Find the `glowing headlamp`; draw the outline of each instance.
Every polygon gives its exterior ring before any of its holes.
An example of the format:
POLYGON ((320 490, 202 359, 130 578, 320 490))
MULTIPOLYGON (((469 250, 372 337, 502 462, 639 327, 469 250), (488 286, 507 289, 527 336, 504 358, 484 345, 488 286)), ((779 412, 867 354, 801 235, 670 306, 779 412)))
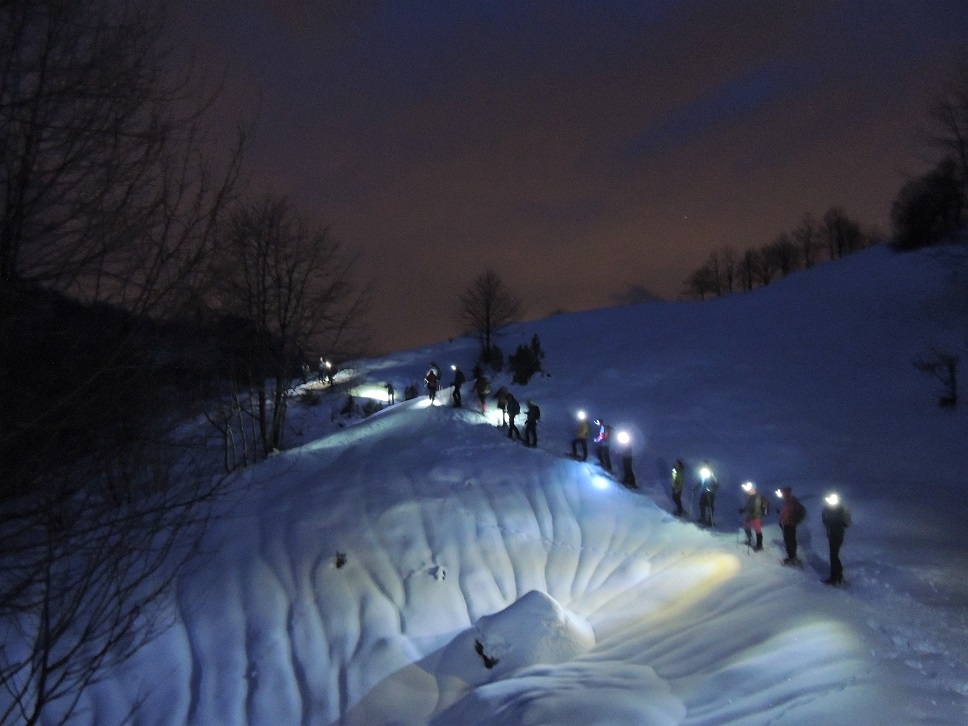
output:
POLYGON ((712 473, 711 469, 705 466, 700 469, 699 473, 701 478, 705 480, 711 477, 712 473))
POLYGON ((782 499, 783 498, 783 494, 781 490, 779 489, 778 488, 775 492, 776 496, 782 499))
POLYGON ((457 367, 456 365, 451 365, 451 370, 456 371, 457 367))
POLYGON ((748 493, 754 489, 755 485, 750 481, 746 481, 748 482, 743 483, 741 487, 743 491, 748 493))
POLYGON ((580 420, 585 420, 586 416, 586 415, 585 411, 581 410, 580 409, 577 413, 577 418, 580 420))
POLYGON ((837 506, 840 501, 839 497, 836 493, 832 493, 825 497, 824 501, 830 506, 837 506))
POLYGON ((617 436, 619 443, 623 445, 627 445, 630 440, 629 434, 625 431, 620 431, 617 436))

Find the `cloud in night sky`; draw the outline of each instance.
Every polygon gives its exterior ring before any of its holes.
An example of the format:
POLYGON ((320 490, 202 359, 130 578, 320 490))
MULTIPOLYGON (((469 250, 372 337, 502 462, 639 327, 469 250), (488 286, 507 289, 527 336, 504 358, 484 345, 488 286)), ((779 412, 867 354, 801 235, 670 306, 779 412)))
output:
POLYGON ((672 150, 725 124, 741 123, 758 111, 789 96, 803 84, 794 67, 771 66, 756 70, 750 75, 726 83, 707 94, 679 107, 670 110, 666 116, 627 143, 624 154, 631 159, 639 159, 672 150))

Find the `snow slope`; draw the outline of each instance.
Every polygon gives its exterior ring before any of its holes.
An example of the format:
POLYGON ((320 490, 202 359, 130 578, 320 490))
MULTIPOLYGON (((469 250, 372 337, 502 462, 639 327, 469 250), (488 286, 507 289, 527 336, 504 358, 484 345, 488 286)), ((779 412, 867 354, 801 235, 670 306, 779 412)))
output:
MULTIPOLYGON (((419 397, 343 427, 333 421, 343 397, 325 393, 320 406, 292 406, 292 438, 300 445, 247 472, 171 601, 172 626, 115 677, 92 689, 78 722, 111 723, 137 698, 144 702, 138 724, 955 724, 968 722, 968 593, 965 551, 966 410, 940 411, 935 384, 911 365, 934 344, 965 351, 968 311, 943 266, 930 254, 894 255, 880 247, 796 275, 754 293, 703 303, 660 303, 566 315, 511 327, 500 342, 507 354, 538 333, 548 373, 513 391, 543 407, 537 451, 504 437, 494 413, 475 412, 468 392, 460 410, 419 397), (738 542, 740 483, 748 478, 767 490, 790 484, 809 510, 799 534, 803 570, 783 568, 780 532, 773 514, 765 527, 766 552, 754 553, 738 542), (579 407, 631 432, 639 491, 626 490, 591 465, 564 458, 579 407), (668 473, 677 456, 688 462, 690 487, 699 462, 709 460, 721 484, 716 527, 706 531, 669 515, 668 473), (829 589, 821 497, 836 488, 855 518, 842 553, 848 587, 829 589)), ((399 392, 422 377, 429 363, 473 365, 475 343, 464 339, 357 364, 347 390, 380 396, 387 381, 399 392)))

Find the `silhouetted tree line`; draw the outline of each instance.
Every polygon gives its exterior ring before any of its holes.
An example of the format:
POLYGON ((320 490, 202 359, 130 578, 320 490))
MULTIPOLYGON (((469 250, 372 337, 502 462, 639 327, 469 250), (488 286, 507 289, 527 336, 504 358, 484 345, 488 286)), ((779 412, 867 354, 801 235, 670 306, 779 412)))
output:
POLYGON ((542 364, 545 355, 537 334, 533 334, 529 345, 521 344, 508 359, 508 366, 512 373, 512 379, 515 384, 526 385, 534 375, 543 371, 542 364))
POLYGON ((900 250, 912 250, 948 241, 968 224, 968 66, 961 66, 954 79, 930 109, 925 133, 928 146, 940 154, 933 168, 923 175, 911 178, 902 188, 892 206, 893 248, 900 250))
MULTIPOLYGON (((925 135, 928 147, 939 154, 933 167, 923 175, 912 177, 902 186, 891 207, 891 246, 898 250, 911 250, 952 241, 968 224, 968 66, 960 66, 949 86, 929 109, 925 135)), ((807 215, 792 232, 780 234, 769 243, 740 252, 729 246, 713 252, 684 283, 683 296, 698 299, 707 299, 766 285, 795 271, 808 268, 820 261, 837 259, 880 241, 877 234, 867 231, 838 208, 832 208, 818 221, 807 215)))
POLYGON ((711 253, 703 263, 684 283, 684 296, 700 300, 727 295, 736 292, 745 292, 767 285, 796 271, 809 268, 822 261, 842 258, 869 246, 877 241, 877 234, 863 229, 859 223, 851 219, 838 207, 827 211, 819 221, 809 215, 805 215, 798 226, 790 232, 780 234, 766 244, 740 252, 731 246, 726 246, 711 253))
MULTIPOLYGON (((295 345, 290 359, 278 360, 275 351, 286 351, 288 345, 276 333, 262 329, 245 317, 226 314, 160 320, 135 314, 103 303, 85 303, 59 293, 32 288, 17 292, 5 287, 3 307, 10 315, 5 321, 4 371, 0 372, 0 408, 3 412, 4 434, 0 440, 0 501, 43 491, 51 469, 74 467, 85 460, 97 464, 97 451, 123 450, 141 439, 160 439, 171 422, 199 415, 221 401, 226 388, 280 377, 285 388, 300 372, 299 361, 309 359, 310 353, 295 345)), ((119 490, 111 493, 119 498, 131 494, 119 490)))
MULTIPOLYGON (((952 80, 929 110, 925 136, 928 147, 937 154, 933 168, 923 175, 911 178, 902 188, 892 206, 893 246, 896 250, 907 251, 943 244, 947 245, 940 255, 954 274, 953 279, 960 284, 962 303, 968 300, 965 270, 968 263, 965 229, 968 224, 968 65, 962 65, 956 71, 952 80)), ((930 350, 913 360, 914 367, 938 381, 942 386, 937 405, 944 409, 955 409, 958 403, 958 367, 962 356, 947 346, 933 344, 930 350)))
POLYGON ((0 4, 0 365, 0 633, 0 724, 60 723, 69 719, 84 691, 112 664, 131 656, 161 623, 153 616, 181 561, 189 555, 231 470, 259 459, 283 445, 287 391, 308 351, 346 357, 359 353, 364 295, 353 285, 353 257, 281 199, 252 196, 241 181, 245 133, 223 144, 212 134, 211 113, 216 97, 172 48, 160 4, 152 0, 7 0, 0 4), (182 423, 204 414, 217 428, 187 433, 182 423))

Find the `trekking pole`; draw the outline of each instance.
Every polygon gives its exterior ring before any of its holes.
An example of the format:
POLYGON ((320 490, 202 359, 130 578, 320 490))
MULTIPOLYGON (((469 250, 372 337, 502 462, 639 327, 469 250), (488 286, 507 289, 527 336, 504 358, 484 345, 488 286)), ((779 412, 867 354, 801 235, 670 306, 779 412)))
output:
MULTIPOLYGON (((742 526, 737 529, 737 545, 741 546, 742 544, 741 539, 743 532, 742 526)), ((748 539, 745 544, 747 551, 747 556, 752 557, 751 545, 748 539)))

